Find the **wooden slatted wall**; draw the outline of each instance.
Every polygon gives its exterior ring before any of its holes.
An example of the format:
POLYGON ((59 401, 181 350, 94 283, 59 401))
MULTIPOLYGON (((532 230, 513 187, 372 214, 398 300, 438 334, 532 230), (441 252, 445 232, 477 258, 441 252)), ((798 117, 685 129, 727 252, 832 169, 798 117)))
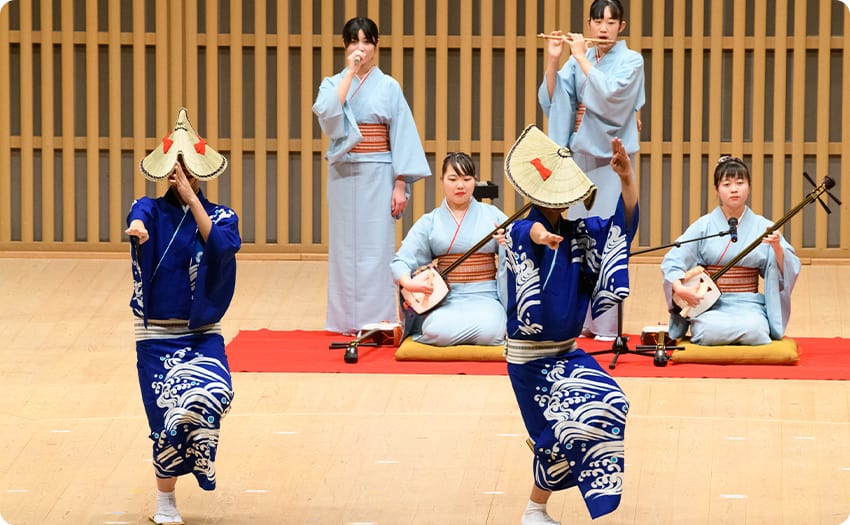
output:
MULTIPOLYGON (((527 123, 546 124, 535 99, 545 53, 537 33, 558 28, 578 32, 584 25, 589 2, 493 0, 458 1, 438 0, 287 0, 15 0, 0 11, 0 87, 8 96, 0 97, 0 250, 125 251, 124 216, 134 196, 162 194, 165 187, 144 181, 136 164, 168 132, 181 105, 208 142, 227 155, 232 165, 223 177, 203 186, 209 198, 233 206, 240 215, 246 251, 299 257, 327 251, 324 151, 327 144, 310 109, 320 80, 342 68, 341 27, 349 17, 365 13, 381 28, 380 66, 403 85, 434 172, 448 151, 471 151, 484 178, 500 185, 498 204, 509 214, 522 204, 501 173, 505 152, 527 123)), ((819 181, 828 174, 836 180, 835 196, 850 203, 850 189, 841 176, 850 164, 850 141, 844 140, 844 130, 850 129, 850 52, 845 52, 844 37, 850 27, 848 11, 839 1, 626 0, 627 42, 645 56, 647 105, 642 110, 641 152, 637 161, 643 219, 635 249, 665 244, 716 203, 710 173, 722 152, 742 156, 753 168, 752 208, 776 220, 812 189, 802 177, 804 170, 819 181)), ((850 228, 846 227, 847 207, 830 202, 831 216, 812 204, 790 222, 783 230, 804 257, 850 258, 850 228)), ((442 198, 437 177, 415 184, 412 202, 399 225, 397 238, 442 198)))

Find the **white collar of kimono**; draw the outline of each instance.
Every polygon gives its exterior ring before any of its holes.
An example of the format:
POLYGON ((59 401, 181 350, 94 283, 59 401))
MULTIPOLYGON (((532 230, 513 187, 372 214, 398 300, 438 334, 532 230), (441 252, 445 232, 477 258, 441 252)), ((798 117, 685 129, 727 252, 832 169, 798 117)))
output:
MULTIPOLYGON (((456 239, 463 222, 469 210, 468 206, 463 215, 458 219, 454 212, 448 204, 447 200, 444 198, 444 204, 457 225, 453 236, 450 242, 446 252, 447 254, 451 253, 451 249, 456 239)), ((470 207, 472 203, 470 200, 470 207)))
POLYGON ((376 66, 372 66, 366 74, 361 78, 358 76, 359 83, 349 98, 352 99, 363 85, 371 74, 376 68, 376 66))

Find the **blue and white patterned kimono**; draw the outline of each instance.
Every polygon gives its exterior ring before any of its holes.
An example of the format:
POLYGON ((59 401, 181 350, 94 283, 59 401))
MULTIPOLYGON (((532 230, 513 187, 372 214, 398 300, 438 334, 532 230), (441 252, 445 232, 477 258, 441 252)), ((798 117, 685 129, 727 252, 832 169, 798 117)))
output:
MULTIPOLYGON (((569 147, 576 163, 598 188, 593 206, 589 211, 581 201, 569 209, 568 217, 573 220, 589 216, 611 217, 614 213, 621 193, 620 179, 610 166, 611 141, 615 136, 620 138, 634 166, 635 154, 640 150, 636 113, 645 104, 644 77, 644 62, 641 54, 629 49, 624 41, 619 41, 597 63, 595 48, 587 49, 587 59, 594 65, 587 76, 572 55, 557 73, 555 89, 550 100, 545 77, 539 88, 537 97, 542 110, 549 119, 548 134, 556 143, 569 147), (578 104, 584 104, 585 110, 579 129, 574 130, 578 104)), ((617 333, 617 313, 616 309, 595 320, 588 319, 584 322, 593 333, 609 336, 617 333)))
POLYGON ((526 218, 507 227, 508 311, 506 354, 509 375, 526 428, 534 445, 533 471, 535 485, 551 491, 578 486, 593 519, 618 508, 623 488, 625 420, 629 404, 622 390, 594 359, 576 346, 575 338, 580 334, 588 307, 597 316, 629 295, 628 268, 628 250, 638 222, 637 207, 630 225, 625 224, 621 199, 615 214, 609 219, 591 217, 575 221, 563 220, 554 228, 535 206, 526 218), (529 236, 534 221, 565 238, 556 250, 534 243, 529 236))
POLYGON ((394 321, 398 318, 396 291, 389 269, 395 246, 395 221, 391 215, 391 197, 396 177, 403 175, 408 184, 431 174, 411 112, 397 81, 383 73, 378 67, 374 67, 362 83, 355 75, 345 105, 340 103, 337 88, 345 71, 323 80, 313 107, 321 128, 329 138, 327 191, 329 215, 327 330, 342 333, 355 333, 367 324, 384 321, 394 321), (362 140, 358 123, 388 125, 390 152, 350 153, 351 149, 362 140))
MULTIPOLYGON (((672 283, 684 276, 685 272, 698 265, 724 265, 762 235, 773 223, 764 217, 756 214, 747 206, 738 224, 738 242, 733 244, 728 236, 709 238, 672 248, 664 257, 661 267, 664 280, 664 292, 671 312, 669 334, 673 338, 685 337, 690 327, 692 343, 704 345, 726 345, 730 344, 761 345, 782 339, 790 316, 791 294, 800 270, 800 262, 793 248, 784 238, 779 239, 783 248, 784 266, 779 269, 773 248, 767 244, 760 245, 738 262, 737 266, 759 269, 759 273, 764 280, 763 293, 723 293, 713 307, 692 319, 685 319, 673 311, 672 294, 672 283)), ((694 239, 728 230, 728 223, 722 210, 718 206, 710 213, 699 218, 679 237, 678 241, 694 239)))
MULTIPOLYGON (((420 317, 413 312, 406 312, 408 332, 412 332, 415 341, 437 346, 450 346, 463 344, 484 345, 495 345, 504 343, 505 321, 505 309, 501 302, 497 283, 504 280, 504 250, 499 248, 495 241, 489 241, 477 253, 498 253, 497 280, 465 283, 452 283, 450 292, 442 305, 420 317)), ((459 229, 444 199, 441 206, 422 216, 411 228, 393 259, 391 267, 395 281, 422 266, 430 263, 437 257, 447 254, 463 254, 508 218, 503 212, 494 206, 472 199, 459 229)))
POLYGON ((156 475, 163 478, 193 473, 202 489, 214 490, 216 481, 215 461, 221 420, 229 410, 234 393, 220 323, 231 301, 235 289, 236 263, 235 255, 241 244, 236 213, 229 208, 211 203, 199 192, 198 197, 213 222, 207 241, 203 242, 191 211, 181 205, 172 189, 165 196, 155 199, 143 197, 134 202, 127 218, 128 225, 135 219, 142 220, 151 237, 131 254, 134 290, 130 303, 134 316, 139 383, 153 442, 153 462, 156 475))

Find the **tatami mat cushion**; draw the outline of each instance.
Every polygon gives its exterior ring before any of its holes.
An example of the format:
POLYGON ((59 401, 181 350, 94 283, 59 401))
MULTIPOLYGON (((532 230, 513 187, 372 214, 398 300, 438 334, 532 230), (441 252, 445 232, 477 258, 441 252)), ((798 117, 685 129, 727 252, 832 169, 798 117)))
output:
POLYGON ((398 348, 395 354, 395 359, 399 361, 505 361, 503 345, 494 346, 474 345, 461 345, 442 347, 425 344, 414 341, 412 337, 407 337, 398 348))
POLYGON ((731 364, 760 364, 793 365, 797 363, 799 359, 797 342, 793 339, 785 338, 779 341, 774 341, 766 345, 748 346, 743 345, 705 346, 693 344, 687 339, 679 341, 678 345, 684 346, 684 350, 675 350, 669 359, 674 363, 731 364))

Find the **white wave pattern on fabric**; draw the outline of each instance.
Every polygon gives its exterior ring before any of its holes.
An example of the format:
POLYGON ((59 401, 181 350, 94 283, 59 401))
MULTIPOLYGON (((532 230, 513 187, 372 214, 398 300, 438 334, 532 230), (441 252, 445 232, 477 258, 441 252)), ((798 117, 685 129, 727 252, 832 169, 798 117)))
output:
POLYGON ((627 241, 625 232, 617 224, 612 224, 606 239, 606 246, 603 252, 603 258, 598 262, 600 274, 594 290, 591 308, 592 314, 596 317, 615 306, 629 295, 630 291, 629 286, 621 286, 609 290, 610 284, 618 281, 613 276, 619 272, 628 270, 627 241))
MULTIPOLYGON (((200 471, 211 481, 215 481, 215 469, 212 456, 218 444, 219 434, 218 423, 230 409, 233 393, 227 382, 227 370, 217 360, 199 356, 184 362, 188 347, 165 359, 164 364, 168 371, 163 380, 152 385, 158 395, 157 406, 165 408, 164 429, 166 434, 173 436, 185 432, 185 443, 188 450, 182 452, 183 456, 193 458, 195 472, 200 471)), ((157 461, 167 470, 183 461, 179 456, 164 453, 157 461)))
POLYGON ((570 249, 571 263, 582 263, 587 260, 586 264, 594 273, 598 272, 602 261, 601 257, 597 253, 595 240, 588 232, 585 221, 577 221, 577 226, 575 235, 571 241, 570 249))
POLYGON ((520 323, 519 330, 524 335, 540 333, 543 327, 538 323, 531 323, 528 314, 528 309, 540 304, 539 296, 541 291, 539 270, 524 252, 515 252, 511 239, 510 232, 513 225, 510 225, 505 236, 506 248, 506 264, 511 272, 516 276, 516 289, 517 317, 520 323))
MULTIPOLYGON (((623 436, 628 402, 621 390, 610 390, 607 373, 585 368, 573 368, 571 375, 566 375, 566 367, 561 361, 548 372, 548 378, 552 383, 551 391, 535 398, 544 411, 545 418, 555 423, 553 428, 558 444, 571 450, 577 447, 582 456, 583 469, 575 474, 578 482, 592 478, 591 489, 584 494, 585 498, 621 494, 623 486, 623 465, 620 459, 624 455, 623 436)), ((550 474, 564 467, 556 464, 550 467, 550 474)), ((553 449, 553 458, 561 451, 553 449)))
MULTIPOLYGON (((192 258, 189 265, 188 271, 189 277, 190 289, 194 295, 196 285, 198 271, 203 254, 203 249, 199 249, 192 258)), ((199 245, 201 244, 197 243, 199 245)))
POLYGON ((133 288, 133 296, 131 302, 131 306, 134 316, 140 318, 144 316, 143 282, 141 276, 141 267, 139 262, 134 256, 132 259, 132 270, 134 287, 133 288))

